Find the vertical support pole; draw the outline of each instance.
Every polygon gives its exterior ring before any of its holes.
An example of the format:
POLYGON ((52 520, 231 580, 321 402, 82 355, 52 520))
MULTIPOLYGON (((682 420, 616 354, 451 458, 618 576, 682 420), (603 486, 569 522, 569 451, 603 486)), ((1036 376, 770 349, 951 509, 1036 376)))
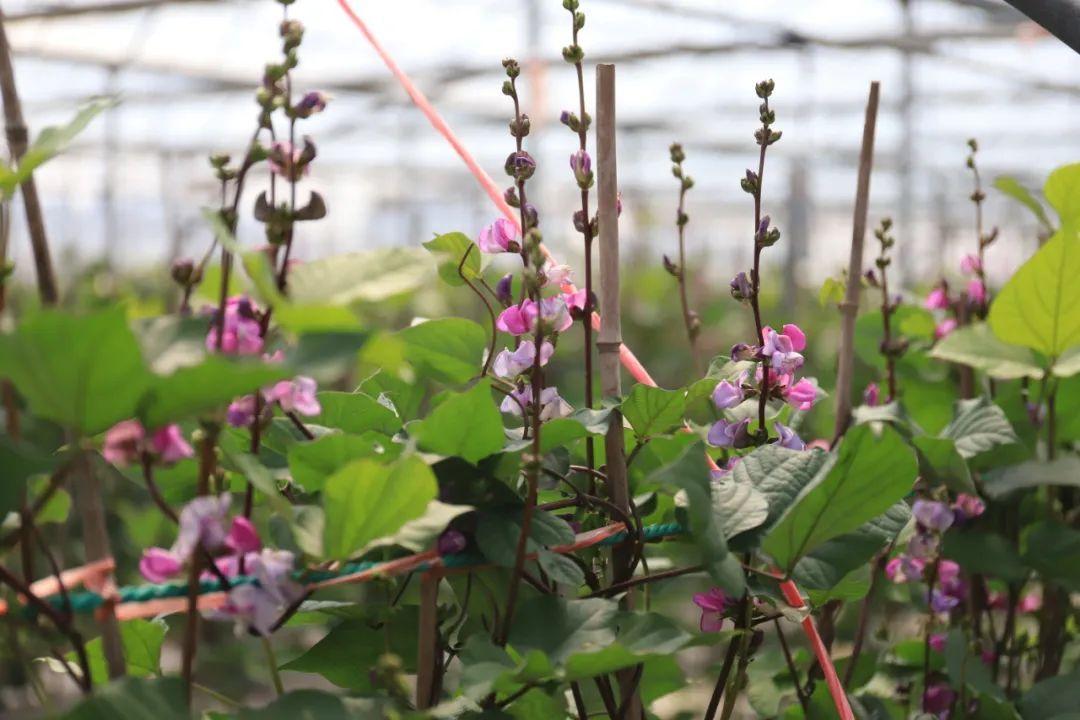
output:
MULTIPOLYGON (((42 304, 48 306, 57 304, 58 298, 57 282, 53 268, 40 204, 34 180, 31 175, 22 184, 20 190, 23 200, 36 271, 37 284, 42 304)), ((11 156, 14 161, 21 160, 28 146, 28 133, 22 113, 21 104, 16 87, 10 47, 6 33, 3 14, 0 9, 0 95, 2 95, 6 134, 11 156)))
POLYGON ((845 432, 850 422, 852 407, 852 387, 854 364, 854 339, 855 321, 859 305, 863 268, 863 249, 867 223, 870 182, 873 160, 874 141, 879 99, 879 82, 875 81, 870 84, 859 163, 853 222, 853 232, 848 271, 848 282, 844 301, 840 306, 842 318, 836 393, 836 420, 833 443, 845 432))
POLYGON ((440 579, 434 572, 428 571, 421 574, 419 630, 417 665, 416 706, 418 710, 424 710, 435 704, 438 683, 442 665, 442 654, 439 647, 438 628, 438 588, 440 579))
MULTIPOLYGON (((615 92, 615 65, 600 63, 597 67, 596 112, 600 287, 600 306, 602 319, 597 342, 602 392, 605 397, 621 396, 621 382, 619 349, 622 345, 619 264, 618 199, 615 92)), ((622 415, 614 409, 605 439, 606 475, 610 501, 630 516, 630 505, 622 415)), ((617 674, 622 693, 624 710, 620 717, 635 719, 642 716, 641 700, 636 691, 637 680, 633 668, 617 674)), ((618 582, 629 579, 632 556, 631 548, 625 544, 612 551, 613 581, 618 582)), ((623 602, 628 609, 634 606, 634 591, 629 591, 623 602)))

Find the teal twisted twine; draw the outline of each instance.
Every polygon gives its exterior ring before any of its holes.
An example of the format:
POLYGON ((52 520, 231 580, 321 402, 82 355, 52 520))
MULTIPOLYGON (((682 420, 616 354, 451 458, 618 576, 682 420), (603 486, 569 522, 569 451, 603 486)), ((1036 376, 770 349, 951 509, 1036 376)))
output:
MULTIPOLYGON (((125 586, 117 590, 118 603, 137 603, 186 596, 189 590, 185 581, 125 586)), ((60 593, 43 599, 59 611, 69 611, 79 614, 92 613, 104 604, 104 596, 90 591, 68 592, 67 601, 60 593)), ((384 563, 366 561, 344 564, 336 570, 301 570, 293 573, 293 579, 303 583, 320 582, 373 569, 384 563)), ((655 541, 685 533, 685 529, 677 523, 663 523, 643 527, 642 532, 645 541, 655 541)), ((467 552, 442 557, 443 567, 456 569, 486 564, 487 560, 481 553, 467 552)), ((200 581, 199 595, 223 591, 224 586, 219 578, 205 578, 200 581)), ((619 544, 636 535, 624 530, 601 540, 594 546, 610 546, 619 544)), ((230 586, 257 584, 257 577, 249 575, 238 575, 229 579, 230 586)), ((38 613, 35 607, 29 605, 22 609, 25 616, 32 618, 38 613)), ((422 564, 413 571, 422 571, 429 568, 429 564, 422 564)))

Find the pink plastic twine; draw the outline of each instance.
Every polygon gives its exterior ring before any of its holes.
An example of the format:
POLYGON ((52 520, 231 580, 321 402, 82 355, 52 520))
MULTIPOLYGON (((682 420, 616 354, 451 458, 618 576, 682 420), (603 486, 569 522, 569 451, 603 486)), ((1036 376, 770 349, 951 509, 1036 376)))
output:
MULTIPOLYGON (((521 230, 520 222, 513 208, 507 204, 499 188, 458 139, 446 122, 404 71, 397 64, 346 0, 338 0, 338 4, 367 40, 418 108, 427 118, 438 133, 450 144, 466 165, 474 177, 500 211, 521 230)), ((811 617, 807 616, 802 622, 802 626, 825 676, 835 706, 842 720, 854 720, 854 716, 839 680, 828 651, 811 617)), ((631 376, 640 383, 655 387, 656 383, 646 369, 629 348, 622 344, 620 348, 620 361, 631 376)), ((806 606, 797 587, 791 580, 783 580, 780 585, 786 600, 792 607, 801 608, 806 606)), ((592 319, 593 327, 599 330, 600 318, 595 312, 592 319)), ((551 254, 544 248, 543 253, 551 260, 551 254)), ((709 457, 710 463, 715 470, 717 465, 709 457)))

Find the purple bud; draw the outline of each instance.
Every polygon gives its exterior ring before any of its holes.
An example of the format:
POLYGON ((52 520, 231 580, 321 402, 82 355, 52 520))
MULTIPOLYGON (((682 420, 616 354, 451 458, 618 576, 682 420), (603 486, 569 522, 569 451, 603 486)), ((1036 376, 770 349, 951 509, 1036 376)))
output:
POLYGON ((538 212, 535 206, 530 203, 526 203, 524 211, 526 221, 530 227, 534 227, 538 225, 538 212))
POLYGON ((513 273, 508 273, 496 283, 496 297, 503 305, 510 305, 512 302, 512 293, 513 273))
POLYGON ((592 182, 591 159, 590 155, 583 149, 579 149, 570 156, 570 167, 579 186, 584 187, 588 187, 592 182))
POLYGON ((759 350, 756 346, 752 346, 744 343, 738 343, 732 346, 730 355, 733 362, 752 360, 756 358, 759 350))
POLYGON ((570 112, 564 109, 560 114, 560 122, 565 125, 569 124, 570 120, 570 112))
POLYGON ((733 298, 738 301, 742 302, 746 302, 751 299, 753 291, 752 285, 745 272, 740 272, 730 281, 730 291, 733 298))
POLYGON ((448 529, 441 534, 437 543, 437 551, 441 556, 458 554, 465 550, 467 543, 467 539, 461 532, 452 529, 448 529))
POLYGON ((576 210, 573 215, 573 223, 575 230, 584 234, 587 226, 585 213, 581 210, 576 210))
POLYGON ((515 187, 511 186, 504 191, 504 199, 510 207, 518 208, 520 205, 515 187))
POLYGON ((504 168, 505 172, 516 180, 521 181, 527 180, 534 174, 536 167, 536 162, 528 152, 524 151, 515 151, 508 156, 504 168))
POLYGON ((764 237, 768 231, 771 221, 770 216, 766 215, 761 218, 761 220, 758 229, 758 237, 764 237))

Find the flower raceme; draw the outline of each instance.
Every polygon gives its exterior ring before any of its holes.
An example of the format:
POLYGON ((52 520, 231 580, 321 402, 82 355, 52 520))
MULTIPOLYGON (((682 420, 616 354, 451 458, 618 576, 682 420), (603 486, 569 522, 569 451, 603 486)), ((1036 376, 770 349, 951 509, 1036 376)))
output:
MULTIPOLYGON (((241 355, 245 356, 256 355, 263 351, 264 344, 257 309, 247 297, 242 295, 228 298, 224 308, 224 319, 222 323, 222 338, 219 351, 228 355, 241 355)), ((218 351, 218 327, 217 308, 209 310, 211 317, 211 326, 205 341, 206 349, 213 352, 218 351)))
POLYGON ((761 353, 770 360, 771 366, 790 374, 802 366, 804 359, 800 352, 806 348, 806 336, 796 324, 785 324, 781 333, 767 326, 762 329, 764 341, 761 353))
MULTIPOLYGON (((542 389, 539 396, 540 403, 539 420, 544 421, 568 416, 573 412, 573 408, 563 399, 559 395, 557 389, 553 385, 542 389)), ((523 411, 531 411, 533 396, 531 385, 525 384, 521 389, 516 389, 504 398, 500 407, 501 411, 507 413, 518 416, 523 416, 523 411)))
POLYGON ((178 425, 170 424, 156 430, 148 437, 145 429, 139 421, 134 419, 121 422, 106 432, 102 454, 106 461, 118 466, 125 466, 137 462, 143 452, 149 453, 155 460, 165 465, 172 465, 181 460, 193 456, 193 450, 184 437, 178 425))

